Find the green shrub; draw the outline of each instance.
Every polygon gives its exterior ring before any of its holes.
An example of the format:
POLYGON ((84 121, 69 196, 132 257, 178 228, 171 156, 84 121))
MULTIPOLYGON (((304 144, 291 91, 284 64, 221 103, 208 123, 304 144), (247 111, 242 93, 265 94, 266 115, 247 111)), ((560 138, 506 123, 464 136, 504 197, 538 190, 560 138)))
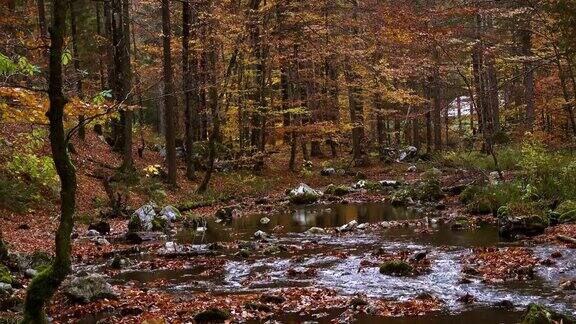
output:
POLYGON ((40 201, 42 197, 37 188, 28 185, 18 178, 12 178, 0 173, 0 207, 5 208, 12 211, 21 213, 26 211, 30 204, 30 203, 40 201))
POLYGON ((576 202, 575 202, 571 200, 566 200, 559 204, 555 210, 556 212, 560 214, 564 214, 571 211, 576 210, 576 202))
POLYGON ((47 156, 38 156, 35 154, 14 154, 11 160, 6 163, 6 171, 14 177, 26 182, 28 182, 33 186, 40 189, 48 189, 55 195, 59 189, 59 182, 54 163, 51 157, 47 156))
POLYGON ((441 182, 440 178, 441 174, 439 170, 435 168, 431 168, 424 173, 422 177, 423 181, 419 184, 417 194, 417 198, 423 201, 434 201, 442 197, 441 182))
POLYGON ((3 283, 12 284, 13 280, 13 278, 8 268, 2 264, 0 264, 0 283, 3 283))

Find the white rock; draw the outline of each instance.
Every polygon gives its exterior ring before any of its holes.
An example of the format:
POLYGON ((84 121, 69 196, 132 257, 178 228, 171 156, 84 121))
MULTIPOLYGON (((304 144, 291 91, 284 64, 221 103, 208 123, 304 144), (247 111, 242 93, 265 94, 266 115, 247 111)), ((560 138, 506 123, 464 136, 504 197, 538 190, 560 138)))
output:
POLYGON ((367 223, 364 223, 360 224, 355 228, 360 229, 362 229, 360 230, 368 228, 369 224, 367 223))
POLYGON ((88 237, 97 237, 102 235, 96 230, 92 229, 88 231, 87 234, 88 237))
POLYGON ((316 227, 310 227, 306 232, 306 233, 313 234, 321 234, 326 233, 326 230, 324 228, 316 227))
POLYGON ((416 165, 410 165, 412 166, 408 167, 407 171, 410 172, 416 172, 417 170, 417 169, 416 165))
POLYGON ((165 243, 165 248, 164 246, 165 251, 169 253, 174 252, 176 252, 177 248, 177 244, 174 242, 173 242, 170 241, 165 243))
POLYGON ((173 222, 180 218, 180 213, 177 208, 174 207, 170 205, 166 205, 168 206, 163 207, 160 213, 161 216, 165 216, 169 221, 173 222))
POLYGON ((266 232, 259 230, 254 233, 254 237, 257 238, 262 239, 267 237, 269 235, 266 232))
POLYGON ((207 228, 205 227, 197 227, 196 231, 201 233, 206 232, 207 228))
POLYGON ((268 224, 270 221, 271 220, 267 217, 263 217, 260 219, 260 223, 264 225, 268 224))

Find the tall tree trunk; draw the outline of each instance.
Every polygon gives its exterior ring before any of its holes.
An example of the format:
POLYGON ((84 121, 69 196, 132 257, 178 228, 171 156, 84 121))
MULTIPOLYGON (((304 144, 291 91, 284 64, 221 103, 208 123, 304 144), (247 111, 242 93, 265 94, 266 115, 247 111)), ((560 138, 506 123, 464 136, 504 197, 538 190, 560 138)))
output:
POLYGON ((441 123, 441 92, 439 64, 440 64, 439 59, 440 61, 438 49, 434 48, 434 59, 435 63, 433 68, 432 83, 432 95, 433 105, 432 116, 434 128, 434 150, 439 152, 442 148, 442 139, 441 132, 442 134, 441 123))
MULTIPOLYGON (((191 27, 191 9, 190 0, 184 0, 182 4, 182 74, 184 98, 185 131, 186 163, 186 177, 191 180, 195 178, 195 163, 193 157, 194 130, 192 127, 192 102, 194 94, 192 88, 194 87, 191 81, 191 77, 189 51, 189 46, 191 27)), ((192 68, 196 68, 196 66, 192 66, 192 68)), ((198 101, 195 98, 194 102, 198 101)))
POLYGON ((64 110, 67 100, 63 93, 62 57, 66 27, 66 16, 67 2, 62 0, 53 0, 52 26, 50 30, 49 86, 48 93, 50 106, 47 115, 49 122, 49 133, 52 155, 61 186, 60 196, 61 204, 61 214, 55 240, 55 257, 53 263, 46 269, 37 275, 28 286, 25 302, 23 323, 48 323, 44 308, 65 278, 71 270, 71 236, 74 220, 76 189, 76 178, 75 169, 68 155, 66 136, 63 122, 64 110))
POLYGON ((37 0, 38 20, 39 23, 40 37, 44 40, 48 37, 47 32, 47 25, 45 9, 45 1, 43 0, 37 0))
POLYGON ((171 45, 170 4, 170 0, 162 0, 162 20, 163 42, 163 64, 164 86, 164 94, 166 129, 165 141, 166 141, 167 162, 168 170, 168 181, 171 185, 176 186, 177 182, 176 149, 175 151, 175 111, 176 101, 174 95, 173 74, 171 52, 171 45))
POLYGON ((525 123, 528 130, 533 128, 535 119, 534 92, 534 75, 532 59, 533 52, 532 51, 532 40, 531 21, 531 17, 527 17, 524 27, 523 25, 520 32, 521 53, 526 59, 523 65, 523 73, 524 77, 523 81, 524 89, 524 102, 526 109, 526 119, 525 123))
MULTIPOLYGON (((83 99, 82 73, 80 69, 80 57, 78 47, 78 39, 77 24, 76 17, 77 13, 74 9, 74 7, 72 0, 69 5, 70 5, 70 22, 72 42, 73 54, 74 56, 73 63, 76 76, 76 88, 77 94, 80 99, 83 99)), ((85 127, 84 122, 85 118, 84 115, 79 115, 79 123, 78 134, 81 140, 85 140, 85 127)))
POLYGON ((197 190, 198 193, 204 193, 208 188, 211 177, 214 169, 214 165, 216 157, 216 143, 220 133, 220 120, 219 105, 217 83, 217 45, 214 39, 215 35, 210 35, 208 61, 208 70, 209 78, 208 82, 209 86, 208 93, 210 110, 212 115, 212 120, 213 124, 209 140, 209 156, 208 169, 202 181, 197 190))

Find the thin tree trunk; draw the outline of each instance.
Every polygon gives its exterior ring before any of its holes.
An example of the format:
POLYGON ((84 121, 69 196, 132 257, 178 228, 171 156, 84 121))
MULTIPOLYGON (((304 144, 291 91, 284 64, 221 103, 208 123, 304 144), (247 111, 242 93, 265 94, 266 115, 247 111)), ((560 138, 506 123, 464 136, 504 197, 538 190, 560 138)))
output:
MULTIPOLYGON (((70 22, 72 43, 73 53, 74 56, 73 63, 76 76, 76 88, 77 94, 80 99, 83 99, 83 93, 82 76, 80 68, 80 57, 78 47, 78 40, 77 23, 76 18, 77 12, 75 12, 73 3, 71 0, 70 4, 70 22)), ((79 115, 79 123, 78 134, 80 139, 85 140, 85 127, 84 122, 85 118, 84 115, 79 115)))
POLYGON ((61 202, 61 214, 55 240, 55 257, 53 263, 46 269, 37 275, 28 286, 24 308, 24 318, 22 323, 48 323, 44 308, 65 278, 71 270, 71 237, 74 221, 76 190, 76 178, 75 169, 68 155, 66 136, 63 122, 64 110, 67 100, 63 93, 62 57, 66 27, 66 16, 67 2, 62 0, 53 0, 53 23, 49 33, 51 39, 49 65, 49 88, 48 92, 50 107, 47 115, 49 122, 49 133, 52 155, 61 186, 60 196, 61 202))
POLYGON ((524 77, 523 81, 524 89, 524 103, 526 107, 526 121, 525 123, 528 130, 533 128, 535 119, 534 98, 534 80, 533 63, 530 61, 533 54, 532 49, 532 35, 530 17, 527 17, 527 21, 521 30, 520 39, 522 55, 528 58, 523 65, 523 73, 524 77))

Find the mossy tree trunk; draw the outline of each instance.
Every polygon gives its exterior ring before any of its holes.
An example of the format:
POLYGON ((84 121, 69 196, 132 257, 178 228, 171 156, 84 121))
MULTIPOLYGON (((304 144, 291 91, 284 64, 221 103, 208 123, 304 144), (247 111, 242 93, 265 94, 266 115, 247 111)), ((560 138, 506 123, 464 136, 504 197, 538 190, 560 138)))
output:
POLYGON ((63 83, 61 60, 66 29, 66 20, 67 2, 63 0, 53 0, 52 26, 50 30, 51 41, 49 63, 49 96, 50 106, 47 116, 49 120, 50 139, 52 154, 61 185, 61 212, 60 221, 55 240, 55 258, 51 266, 34 278, 28 287, 25 303, 23 323, 47 323, 47 318, 44 309, 50 299, 71 270, 71 234, 73 227, 73 216, 75 209, 76 179, 75 169, 69 157, 67 150, 66 136, 63 123, 64 106, 68 102, 62 91, 63 83))

